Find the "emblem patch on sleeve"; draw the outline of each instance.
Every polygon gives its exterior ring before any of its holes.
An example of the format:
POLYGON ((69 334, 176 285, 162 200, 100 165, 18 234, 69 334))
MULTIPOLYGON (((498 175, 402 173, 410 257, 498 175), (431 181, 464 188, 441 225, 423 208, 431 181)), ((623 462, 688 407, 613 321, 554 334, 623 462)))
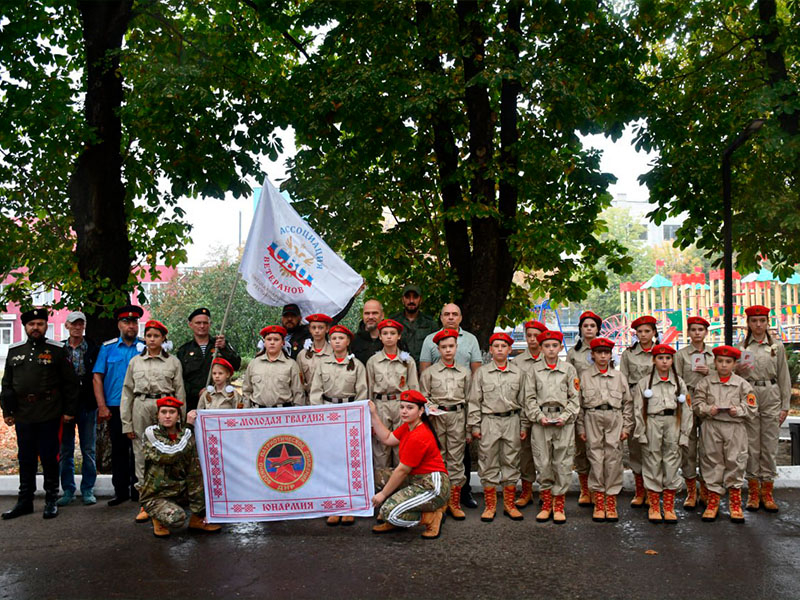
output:
POLYGON ((574 384, 576 391, 579 391, 580 389, 580 380, 577 378, 574 379, 574 384))
POLYGON ((755 394, 751 393, 747 395, 746 400, 747 405, 751 407, 756 407, 757 403, 755 394))

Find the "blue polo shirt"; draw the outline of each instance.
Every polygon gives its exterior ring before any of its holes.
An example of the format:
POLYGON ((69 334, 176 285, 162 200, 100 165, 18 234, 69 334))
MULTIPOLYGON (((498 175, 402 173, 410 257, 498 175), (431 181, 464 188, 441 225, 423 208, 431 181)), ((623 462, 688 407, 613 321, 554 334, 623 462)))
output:
POLYGON ((93 369, 93 373, 98 373, 104 376, 103 384, 105 397, 107 406, 120 406, 123 384, 129 362, 138 354, 137 345, 141 340, 137 338, 129 347, 120 337, 106 342, 102 345, 93 369))

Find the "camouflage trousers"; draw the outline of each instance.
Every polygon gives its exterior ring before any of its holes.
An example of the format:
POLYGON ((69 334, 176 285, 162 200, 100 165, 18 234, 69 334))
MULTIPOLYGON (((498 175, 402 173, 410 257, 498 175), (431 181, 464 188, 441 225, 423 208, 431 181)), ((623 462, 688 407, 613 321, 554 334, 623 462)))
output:
POLYGON ((165 526, 172 529, 182 527, 186 520, 186 513, 184 508, 172 500, 164 498, 155 498, 145 502, 143 507, 150 517, 155 519, 165 526))
POLYGON ((447 473, 437 472, 428 474, 412 475, 408 477, 408 485, 398 490, 387 499, 381 507, 379 514, 382 519, 398 527, 411 527, 419 524, 422 512, 432 512, 445 506, 449 498, 450 490, 450 483, 447 473))

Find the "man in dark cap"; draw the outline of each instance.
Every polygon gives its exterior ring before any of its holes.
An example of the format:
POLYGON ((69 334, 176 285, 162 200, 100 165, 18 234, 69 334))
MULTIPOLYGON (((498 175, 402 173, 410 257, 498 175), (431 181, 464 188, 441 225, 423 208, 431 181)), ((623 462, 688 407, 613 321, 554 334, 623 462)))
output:
POLYGON ((283 307, 281 318, 281 325, 286 329, 287 333, 284 343, 291 358, 296 359, 299 353, 303 348, 306 340, 311 338, 307 324, 303 324, 300 309, 296 304, 288 304, 283 307))
POLYGON ((98 422, 108 421, 111 446, 112 472, 112 483, 116 495, 108 502, 109 506, 115 506, 131 499, 138 500, 138 493, 134 486, 135 480, 131 440, 122 431, 120 407, 123 384, 129 361, 143 349, 136 346, 141 341, 138 337, 138 323, 143 314, 143 309, 137 306, 127 305, 115 310, 120 336, 107 341, 102 345, 93 369, 93 385, 98 407, 98 422))
POLYGON ((404 310, 389 317, 399 322, 404 326, 402 338, 407 346, 409 352, 419 367, 420 356, 423 343, 427 336, 439 332, 439 324, 435 319, 420 310, 422 299, 421 291, 418 286, 410 284, 403 287, 402 300, 404 310))
POLYGON ((59 436, 62 416, 65 422, 72 422, 78 410, 79 390, 78 380, 62 345, 46 338, 48 311, 44 307, 23 312, 21 318, 28 340, 10 346, 7 358, 0 397, 5 424, 15 426, 17 439, 20 483, 18 500, 15 506, 2 514, 2 519, 11 519, 33 512, 33 500, 36 487, 36 473, 39 460, 41 461, 44 479, 45 500, 44 519, 55 518, 58 513, 56 502, 59 494, 59 475, 58 456, 60 443, 59 436))
POLYGON ((210 333, 211 314, 208 308, 202 307, 194 310, 188 317, 189 328, 193 331, 193 339, 180 347, 176 354, 182 366, 184 386, 186 393, 186 412, 196 409, 201 394, 206 387, 215 349, 217 349, 217 356, 226 359, 236 371, 240 368, 241 358, 231 344, 227 343, 224 335, 216 335, 212 341, 210 333))

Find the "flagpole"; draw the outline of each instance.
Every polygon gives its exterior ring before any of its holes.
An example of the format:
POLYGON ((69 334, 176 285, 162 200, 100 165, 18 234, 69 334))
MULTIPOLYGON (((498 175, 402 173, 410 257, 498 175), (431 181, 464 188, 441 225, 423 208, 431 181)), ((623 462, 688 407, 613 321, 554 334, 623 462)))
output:
MULTIPOLYGON (((237 274, 230 293, 224 314, 220 330, 218 335, 224 335, 225 330, 229 314, 238 283, 241 278, 241 272, 237 268, 237 274)), ((212 365, 215 358, 216 360, 219 350, 215 344, 212 360, 212 365)), ((205 386, 207 388, 211 379, 211 369, 209 369, 205 386)))

